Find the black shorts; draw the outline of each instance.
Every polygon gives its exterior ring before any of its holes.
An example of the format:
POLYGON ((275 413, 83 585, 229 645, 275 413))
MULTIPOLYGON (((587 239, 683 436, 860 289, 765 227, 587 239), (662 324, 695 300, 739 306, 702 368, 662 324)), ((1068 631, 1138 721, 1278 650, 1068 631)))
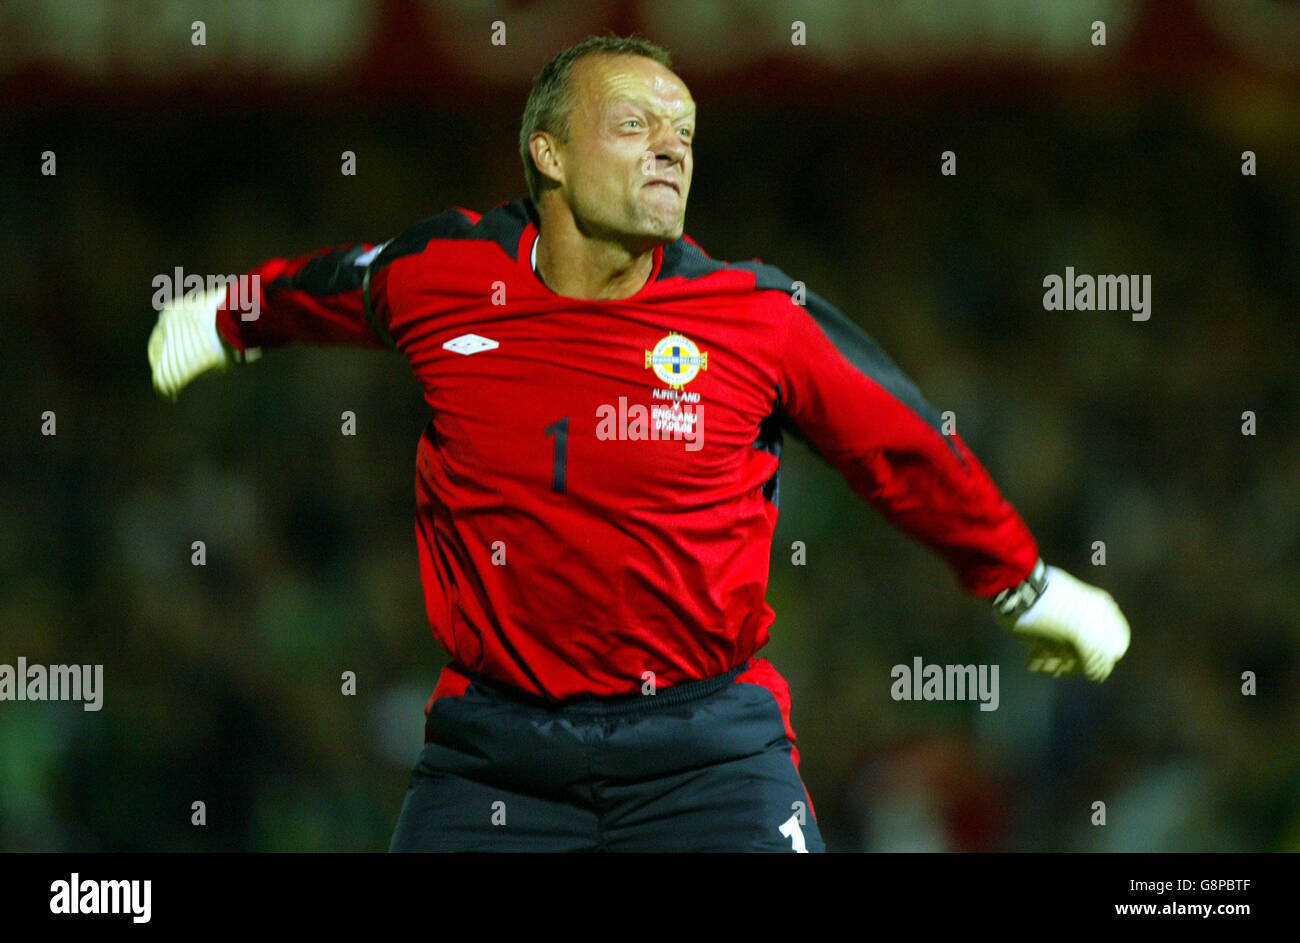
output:
POLYGON ((643 694, 548 704, 510 686, 478 677, 455 665, 445 667, 427 710, 426 744, 419 757, 391 843, 390 851, 780 851, 824 852, 811 800, 797 770, 798 756, 790 723, 788 685, 765 658, 753 658, 723 676, 643 694))

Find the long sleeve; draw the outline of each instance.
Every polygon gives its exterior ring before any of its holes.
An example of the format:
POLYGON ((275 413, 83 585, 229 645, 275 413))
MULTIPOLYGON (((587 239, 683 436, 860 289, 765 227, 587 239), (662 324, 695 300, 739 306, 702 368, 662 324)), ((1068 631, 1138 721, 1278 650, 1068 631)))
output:
POLYGON ((274 258, 253 269, 228 288, 227 302, 217 309, 217 327, 224 341, 242 353, 263 348, 275 348, 295 341, 313 344, 343 344, 379 348, 391 346, 383 327, 374 320, 374 309, 366 301, 368 265, 378 253, 370 244, 358 243, 323 248, 311 254, 291 259, 274 258))
POLYGON ((788 418, 818 454, 845 476, 851 487, 895 526, 942 555, 954 569, 962 585, 974 595, 991 596, 1026 579, 1039 556, 1036 541, 1012 505, 1003 498, 991 478, 956 434, 944 435, 938 414, 915 386, 869 336, 825 300, 809 292, 805 306, 791 302, 791 318, 781 364, 783 407, 788 418))

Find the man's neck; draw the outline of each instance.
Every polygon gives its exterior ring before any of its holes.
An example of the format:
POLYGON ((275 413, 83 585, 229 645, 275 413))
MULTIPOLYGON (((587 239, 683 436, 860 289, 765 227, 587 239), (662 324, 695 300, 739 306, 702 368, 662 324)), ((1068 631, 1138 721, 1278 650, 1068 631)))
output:
POLYGON ((572 298, 606 300, 625 298, 637 293, 647 282, 653 269, 654 247, 636 253, 621 244, 584 235, 578 231, 571 216, 564 214, 556 218, 548 216, 546 225, 542 226, 537 244, 536 269, 540 279, 556 294, 572 298))

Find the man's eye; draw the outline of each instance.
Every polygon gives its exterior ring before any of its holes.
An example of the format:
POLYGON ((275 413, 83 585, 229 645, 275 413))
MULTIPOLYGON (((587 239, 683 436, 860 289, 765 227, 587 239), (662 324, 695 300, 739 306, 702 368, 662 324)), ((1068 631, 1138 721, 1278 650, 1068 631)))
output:
POLYGON ((621 123, 625 126, 632 125, 640 125, 640 119, 634 118, 628 118, 621 123))

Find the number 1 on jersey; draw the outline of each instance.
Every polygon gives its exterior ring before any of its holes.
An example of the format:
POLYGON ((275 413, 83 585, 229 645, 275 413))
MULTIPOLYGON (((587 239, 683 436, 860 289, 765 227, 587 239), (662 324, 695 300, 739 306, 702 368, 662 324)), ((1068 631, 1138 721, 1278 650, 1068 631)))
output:
POLYGON ((565 416, 545 428, 544 432, 547 437, 555 435, 552 488, 555 493, 565 493, 566 489, 567 442, 568 435, 569 417, 565 416))

